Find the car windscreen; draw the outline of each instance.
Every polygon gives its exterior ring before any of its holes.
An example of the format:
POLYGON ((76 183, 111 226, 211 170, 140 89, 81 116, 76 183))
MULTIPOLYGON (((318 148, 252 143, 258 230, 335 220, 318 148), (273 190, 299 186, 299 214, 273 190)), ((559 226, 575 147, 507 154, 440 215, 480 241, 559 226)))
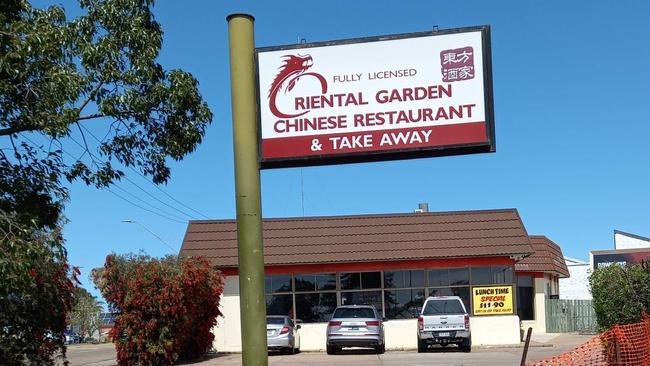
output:
POLYGON ((375 318, 374 311, 370 308, 340 308, 336 309, 332 317, 333 318, 375 318))
POLYGON ((272 325, 281 325, 285 323, 284 318, 278 317, 268 317, 267 320, 267 324, 272 325))
POLYGON ((422 315, 433 315, 456 314, 464 314, 465 312, 462 306, 460 301, 456 299, 451 299, 447 300, 432 300, 427 302, 422 315))

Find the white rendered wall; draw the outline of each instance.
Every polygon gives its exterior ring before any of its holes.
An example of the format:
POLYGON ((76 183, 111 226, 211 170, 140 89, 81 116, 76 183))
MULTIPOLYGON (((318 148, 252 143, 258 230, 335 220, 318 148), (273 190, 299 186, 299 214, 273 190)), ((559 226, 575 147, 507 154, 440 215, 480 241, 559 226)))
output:
POLYGON ((567 261, 567 267, 570 274, 570 278, 560 278, 559 282, 560 284, 560 299, 585 300, 590 300, 592 297, 590 292, 589 277, 591 273, 591 268, 589 263, 571 263, 567 261))
POLYGON ((615 232, 614 237, 615 245, 615 249, 629 249, 646 248, 650 248, 650 241, 625 235, 624 233, 615 232))

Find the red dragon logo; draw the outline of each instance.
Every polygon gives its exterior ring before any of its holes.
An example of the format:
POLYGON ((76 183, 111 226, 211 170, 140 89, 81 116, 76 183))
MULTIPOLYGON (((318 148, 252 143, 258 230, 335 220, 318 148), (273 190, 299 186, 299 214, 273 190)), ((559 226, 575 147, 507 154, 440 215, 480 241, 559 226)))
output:
POLYGON ((280 118, 289 118, 301 116, 309 112, 308 110, 295 114, 288 114, 280 111, 276 105, 276 97, 286 81, 287 85, 284 92, 290 91, 295 87, 296 83, 301 77, 308 76, 314 77, 319 80, 321 87, 321 94, 327 93, 327 82, 323 76, 317 73, 311 72, 306 72, 313 64, 313 58, 309 55, 286 55, 283 56, 284 62, 272 83, 269 92, 269 108, 274 115, 280 118))

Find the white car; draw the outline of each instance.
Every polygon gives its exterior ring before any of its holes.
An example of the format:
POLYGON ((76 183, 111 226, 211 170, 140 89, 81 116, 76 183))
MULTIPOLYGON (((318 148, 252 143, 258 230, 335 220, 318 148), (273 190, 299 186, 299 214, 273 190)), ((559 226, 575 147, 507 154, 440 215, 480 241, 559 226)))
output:
POLYGON ((300 349, 300 336, 298 331, 301 327, 299 324, 295 325, 292 319, 287 316, 275 316, 271 315, 266 317, 267 323, 267 344, 268 350, 272 350, 285 351, 289 353, 297 353, 300 349))
POLYGON ((471 352, 471 337, 469 315, 460 297, 456 296, 441 296, 439 297, 428 297, 425 301, 422 310, 418 319, 418 329, 417 334, 418 352, 425 352, 429 345, 435 344, 439 344, 444 347, 450 344, 456 344, 465 352, 471 352))

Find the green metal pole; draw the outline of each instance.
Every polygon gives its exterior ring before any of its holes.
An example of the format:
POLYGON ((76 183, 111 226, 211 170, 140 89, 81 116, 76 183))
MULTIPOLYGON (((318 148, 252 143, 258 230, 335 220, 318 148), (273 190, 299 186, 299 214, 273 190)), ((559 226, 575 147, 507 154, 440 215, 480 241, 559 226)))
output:
POLYGON ((244 14, 233 14, 227 17, 229 33, 231 90, 232 101, 236 202, 239 267, 240 303, 242 350, 242 366, 268 366, 266 328, 266 305, 264 291, 264 266, 262 232, 261 203, 257 137, 257 117, 254 63, 254 35, 253 31, 254 17, 244 14))

